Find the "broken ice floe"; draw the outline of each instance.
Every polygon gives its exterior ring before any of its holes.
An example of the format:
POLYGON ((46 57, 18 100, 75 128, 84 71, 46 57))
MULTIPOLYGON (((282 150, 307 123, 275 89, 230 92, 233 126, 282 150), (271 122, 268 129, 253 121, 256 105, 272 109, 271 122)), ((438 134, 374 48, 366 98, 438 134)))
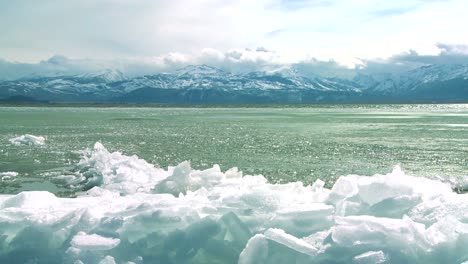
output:
POLYGON ((77 176, 72 179, 67 178, 69 184, 91 189, 75 198, 59 198, 49 192, 24 192, 17 195, 0 195, 0 263, 163 263, 370 263, 460 263, 468 261, 468 194, 458 194, 447 184, 437 180, 407 176, 398 168, 386 175, 377 175, 369 177, 352 175, 340 177, 331 189, 324 188, 322 180, 306 187, 301 183, 269 184, 263 176, 243 176, 236 168, 223 173, 218 166, 205 170, 193 170, 187 161, 166 170, 160 169, 135 156, 127 156, 118 152, 110 153, 98 142, 94 149, 85 152, 77 167, 77 176))
POLYGON ((13 138, 9 139, 10 143, 14 145, 44 145, 46 140, 45 137, 40 136, 36 136, 28 134, 26 134, 13 138))
POLYGON ((10 172, 0 172, 0 177, 1 181, 7 181, 15 178, 18 174, 17 172, 13 172, 9 171, 10 172))

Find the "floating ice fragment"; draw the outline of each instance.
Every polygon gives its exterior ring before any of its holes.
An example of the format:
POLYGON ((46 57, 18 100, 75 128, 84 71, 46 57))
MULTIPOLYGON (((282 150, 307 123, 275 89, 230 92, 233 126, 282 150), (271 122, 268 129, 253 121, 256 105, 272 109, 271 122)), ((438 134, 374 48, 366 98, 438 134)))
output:
POLYGON ((86 250, 108 250, 113 248, 119 245, 120 240, 115 238, 109 238, 105 237, 95 234, 87 234, 83 232, 80 232, 74 236, 71 241, 71 245, 76 248, 86 250))
POLYGON ((384 252, 380 251, 369 251, 354 257, 353 259, 353 263, 358 264, 375 264, 388 263, 389 261, 388 257, 384 252))
POLYGON ((10 143, 14 145, 44 145, 46 140, 45 137, 40 136, 36 136, 28 134, 26 134, 13 138, 9 139, 10 143))
POLYGON ((18 174, 17 172, 0 172, 0 176, 16 177, 18 174))
POLYGON ((0 172, 0 177, 1 181, 6 181, 11 179, 12 178, 16 177, 19 174, 16 172, 0 172))

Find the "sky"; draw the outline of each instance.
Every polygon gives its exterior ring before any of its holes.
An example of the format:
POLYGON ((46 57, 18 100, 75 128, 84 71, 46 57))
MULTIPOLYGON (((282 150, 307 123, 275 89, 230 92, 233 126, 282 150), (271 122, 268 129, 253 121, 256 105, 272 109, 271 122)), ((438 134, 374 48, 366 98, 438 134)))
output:
POLYGON ((0 1, 0 78, 26 70, 39 72, 54 69, 75 71, 117 67, 131 74, 146 73, 168 70, 192 64, 206 64, 233 71, 249 71, 271 66, 297 64, 314 69, 328 69, 366 67, 385 64, 395 67, 402 64, 459 63, 468 63, 468 15, 468 1, 463 0, 245 0, 42 0, 0 1))

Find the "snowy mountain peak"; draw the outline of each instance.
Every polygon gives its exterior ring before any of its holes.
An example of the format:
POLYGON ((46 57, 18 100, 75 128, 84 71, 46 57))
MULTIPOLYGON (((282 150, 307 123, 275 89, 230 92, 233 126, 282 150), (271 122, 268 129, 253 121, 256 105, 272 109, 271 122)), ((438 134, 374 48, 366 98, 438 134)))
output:
POLYGON ((118 70, 114 69, 108 69, 94 73, 90 73, 79 75, 77 77, 89 79, 94 79, 105 83, 109 83, 114 82, 126 80, 126 78, 122 72, 118 70))
POLYGON ((450 64, 448 65, 429 65, 418 68, 413 70, 409 72, 404 76, 407 78, 414 78, 425 83, 437 80, 438 81, 443 81, 458 78, 464 78, 468 77, 468 65, 460 64, 450 64))
POLYGON ((222 70, 206 65, 202 64, 204 65, 190 65, 176 71, 177 75, 189 75, 200 76, 202 75, 225 74, 227 73, 222 70))
POLYGON ((103 101, 163 103, 220 103, 225 102, 234 103, 299 102, 424 102, 468 102, 468 65, 430 65, 399 74, 357 74, 353 80, 337 78, 322 77, 293 66, 272 68, 266 71, 243 73, 231 73, 205 65, 191 65, 171 73, 148 75, 126 79, 120 71, 110 69, 98 72, 79 75, 35 78, 0 82, 0 99, 15 96, 25 96, 39 100, 58 101, 103 101))
POLYGON ((264 74, 273 75, 280 75, 284 77, 297 77, 298 75, 298 71, 293 67, 288 66, 286 67, 281 67, 272 69, 265 71, 264 70, 264 74))

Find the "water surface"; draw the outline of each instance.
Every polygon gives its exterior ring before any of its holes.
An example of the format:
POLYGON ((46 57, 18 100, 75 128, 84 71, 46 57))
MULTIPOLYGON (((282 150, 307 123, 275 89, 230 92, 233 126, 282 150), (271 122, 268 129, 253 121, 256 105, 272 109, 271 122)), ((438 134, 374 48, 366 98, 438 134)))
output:
POLYGON ((326 105, 328 106, 257 108, 116 108, 6 107, 0 108, 0 172, 12 171, 20 173, 14 180, 6 180, 0 183, 0 193, 16 193, 23 190, 48 190, 58 194, 67 194, 67 188, 54 181, 55 177, 74 173, 74 167, 80 158, 80 151, 92 147, 97 140, 102 143, 111 151, 120 151, 127 155, 135 155, 163 168, 189 159, 194 168, 203 169, 218 163, 224 171, 235 166, 247 174, 263 174, 272 182, 304 181, 307 185, 320 177, 330 187, 338 176, 351 174, 368 175, 388 172, 399 163, 407 174, 426 177, 445 176, 465 176, 468 170, 468 105, 326 105), (45 146, 18 146, 10 144, 9 139, 22 134, 40 135, 47 137, 45 146))

